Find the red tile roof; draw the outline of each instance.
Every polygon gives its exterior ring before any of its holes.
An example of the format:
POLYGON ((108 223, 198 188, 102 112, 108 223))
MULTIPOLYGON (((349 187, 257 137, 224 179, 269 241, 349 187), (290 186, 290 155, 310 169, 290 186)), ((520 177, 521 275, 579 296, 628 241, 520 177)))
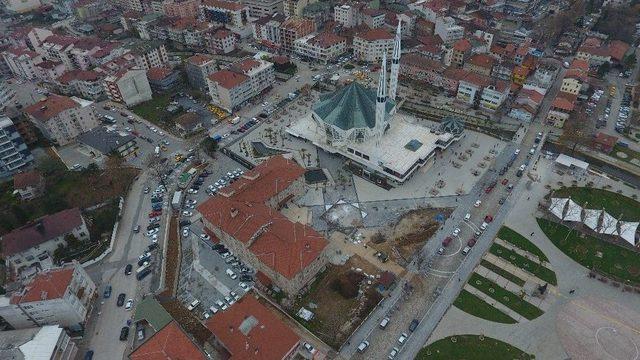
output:
POLYGON ((219 313, 209 320, 206 325, 230 353, 232 360, 248 360, 252 359, 269 360, 280 360, 291 354, 299 344, 300 339, 298 335, 281 320, 269 309, 249 293, 227 310, 219 313))
POLYGON ((611 58, 617 61, 621 61, 631 46, 625 42, 617 40, 615 40, 610 43, 608 48, 611 58))
POLYGON ((346 38, 329 32, 323 32, 311 38, 309 42, 319 47, 324 48, 328 48, 332 46, 341 42, 346 41, 346 38))
POLYGON ((251 58, 249 58, 235 63, 230 66, 231 69, 238 71, 242 73, 246 74, 251 71, 251 70, 260 66, 262 64, 259 61, 251 58))
POLYGON ((223 70, 210 74, 208 78, 217 83, 222 87, 227 89, 231 89, 241 84, 249 78, 245 75, 234 72, 227 70, 223 70))
POLYGON ((410 53, 401 57, 400 64, 417 68, 424 70, 429 70, 439 72, 443 72, 446 67, 441 63, 437 61, 415 53, 410 53))
POLYGON ((98 73, 94 71, 90 70, 82 70, 76 69, 78 70, 71 70, 64 73, 59 77, 57 79, 58 82, 64 84, 68 84, 75 80, 84 81, 96 81, 100 79, 100 77, 98 73))
POLYGON ((69 36, 61 35, 53 34, 55 35, 51 35, 44 40, 44 43, 54 44, 62 47, 63 48, 76 43, 80 41, 80 38, 73 36, 69 36))
POLYGON ((472 47, 472 46, 469 40, 465 39, 460 39, 454 43, 453 50, 455 51, 464 52, 469 51, 472 47))
POLYGON ((280 156, 274 156, 247 173, 234 183, 221 190, 218 194, 198 207, 198 210, 209 223, 241 242, 263 263, 277 272, 290 279, 305 268, 319 256, 327 245, 327 240, 309 226, 292 222, 280 213, 265 204, 269 200, 286 189, 304 174, 304 169, 292 161, 280 156))
POLYGON ((373 42, 371 41, 384 40, 388 40, 393 39, 393 35, 391 35, 387 30, 380 28, 376 28, 378 29, 372 29, 362 33, 357 34, 356 37, 358 37, 366 41, 373 42))
POLYGON ((491 69, 493 66, 496 60, 492 57, 488 55, 484 54, 475 54, 466 62, 477 66, 491 69))
POLYGON ((80 105, 70 98, 65 96, 53 94, 48 97, 26 108, 24 111, 36 119, 45 122, 61 113, 62 112, 74 108, 80 107, 80 105))
POLYGON ((618 139, 618 137, 600 132, 594 137, 594 141, 601 144, 605 145, 609 147, 613 147, 617 143, 618 139))
POLYGON ((209 55, 205 54, 197 54, 187 59, 188 62, 194 65, 201 65, 213 59, 213 57, 209 55))
POLYGON ((525 97, 529 99, 538 104, 540 104, 544 98, 544 94, 538 92, 538 91, 531 89, 525 89, 520 92, 518 97, 525 97))
POLYGON ((24 55, 30 58, 34 58, 40 55, 26 47, 18 46, 20 47, 11 47, 6 50, 8 52, 18 57, 24 55))
POLYGON ((229 1, 217 0, 204 0, 202 3, 203 6, 213 7, 218 8, 220 8, 232 11, 237 11, 241 10, 246 7, 245 6, 239 3, 229 1))
POLYGON ((175 321, 172 321, 164 327, 141 345, 128 356, 132 360, 197 360, 201 359, 204 360, 208 357, 197 347, 175 321))
POLYGON ((570 94, 566 94, 560 93, 554 100, 552 104, 552 108, 555 108, 569 112, 573 111, 574 107, 575 107, 574 102, 570 97, 570 94))
POLYGON ((167 67, 153 67, 148 70, 147 71, 147 76, 148 80, 153 81, 160 81, 172 74, 173 70, 167 67))
POLYGON ((38 186, 43 179, 42 175, 37 171, 26 171, 28 172, 19 173, 15 174, 13 179, 14 189, 23 189, 29 187, 34 187, 38 186))
POLYGON ((212 37, 215 39, 224 39, 234 35, 233 33, 229 31, 224 29, 220 29, 215 32, 212 37))
POLYGON ((81 225, 83 221, 80 210, 77 208, 69 209, 53 214, 45 216, 6 234, 1 237, 2 249, 2 254, 6 257, 19 253, 62 235, 69 233, 75 228, 81 225))
POLYGON ((74 267, 69 267, 67 268, 45 271, 38 273, 35 277, 32 282, 27 285, 23 294, 11 298, 11 303, 17 304, 22 304, 30 302, 58 299, 63 297, 73 277, 74 267))

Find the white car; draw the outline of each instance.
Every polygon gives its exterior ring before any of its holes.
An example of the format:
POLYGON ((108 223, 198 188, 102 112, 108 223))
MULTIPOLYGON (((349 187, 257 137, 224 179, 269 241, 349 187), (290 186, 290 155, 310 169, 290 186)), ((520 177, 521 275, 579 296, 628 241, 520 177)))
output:
POLYGON ((388 359, 395 359, 395 358, 399 352, 399 349, 396 347, 394 347, 391 351, 388 357, 388 359))
POLYGON ((149 238, 150 237, 154 235, 158 234, 159 230, 159 228, 155 228, 155 229, 148 230, 146 234, 149 238))
POLYGON ((471 216, 471 215, 472 214, 468 213, 464 216, 464 220, 467 221, 469 221, 471 216))
POLYGON ((185 237, 189 236, 190 232, 190 231, 189 227, 184 227, 182 230, 182 236, 185 237))
POLYGON ((210 236, 207 234, 201 234, 200 237, 201 239, 206 240, 210 240, 210 236))
POLYGON ((129 301, 128 299, 125 305, 125 310, 127 310, 127 311, 131 310, 133 305, 134 301, 133 299, 129 299, 129 301))
POLYGON ((246 291, 248 291, 250 287, 249 286, 248 284, 244 282, 240 282, 239 284, 240 288, 246 291))
POLYGON ((402 333, 398 339, 398 343, 402 345, 403 344, 405 343, 408 337, 409 336, 405 333, 402 333))
POLYGON ((189 217, 193 216, 193 213, 190 211, 183 211, 182 214, 184 216, 189 217))
POLYGON ((151 254, 150 252, 146 252, 144 253, 138 257, 139 261, 144 260, 142 259, 148 258, 152 255, 151 254))
POLYGON ((460 228, 455 228, 452 233, 453 236, 458 236, 460 232, 460 228))
POLYGON ((223 140, 224 139, 230 136, 230 133, 226 133, 222 135, 223 140))
POLYGON ((197 194, 198 192, 197 190, 190 188, 187 191, 188 194, 197 194))
POLYGON ((482 203, 481 200, 477 200, 474 204, 474 207, 480 207, 481 203, 482 203))
POLYGON ((520 153, 520 149, 516 149, 514 153, 516 155, 518 155, 520 153))

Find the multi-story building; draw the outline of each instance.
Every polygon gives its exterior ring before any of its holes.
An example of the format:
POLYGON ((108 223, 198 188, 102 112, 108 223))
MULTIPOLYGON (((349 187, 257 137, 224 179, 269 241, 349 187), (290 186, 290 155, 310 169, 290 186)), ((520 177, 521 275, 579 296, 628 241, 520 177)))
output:
POLYGON ((89 240, 90 236, 85 222, 79 209, 73 208, 49 215, 44 216, 6 234, 1 237, 3 246, 2 254, 10 268, 16 273, 21 273, 35 265, 45 269, 47 263, 51 268, 53 255, 59 245, 67 245, 67 236, 72 236, 81 241, 89 240))
POLYGON ((463 38, 455 42, 453 46, 452 59, 452 63, 460 67, 464 65, 466 59, 468 59, 471 54, 472 46, 471 42, 468 40, 463 38))
POLYGON ((4 110, 7 107, 16 105, 15 91, 9 86, 5 80, 0 80, 0 111, 4 110))
POLYGON ((281 50, 287 53, 292 53, 295 49, 295 40, 312 33, 316 30, 314 21, 309 19, 289 18, 283 22, 280 28, 280 40, 281 50))
POLYGON ((214 23, 226 25, 232 28, 241 29, 249 24, 249 7, 238 2, 234 2, 222 0, 203 0, 200 9, 202 15, 205 20, 214 23))
POLYGON ((495 111, 501 106, 508 97, 510 88, 509 83, 501 80, 496 80, 479 74, 468 72, 464 78, 459 81, 457 99, 471 106, 477 106, 490 111, 495 111))
POLYGON ((70 96, 80 96, 78 97, 94 100, 98 100, 104 97, 105 93, 100 74, 92 70, 72 70, 66 72, 59 77, 52 83, 56 86, 58 91, 62 94, 70 96))
POLYGON ((438 17, 435 22, 435 34, 439 36, 446 45, 452 45, 458 40, 464 38, 464 27, 457 25, 454 19, 450 17, 438 17))
POLYGON ((5 179, 24 169, 28 168, 35 161, 32 155, 11 119, 7 117, 0 117, 0 179, 5 179))
POLYGON ((168 63, 169 60, 165 46, 161 41, 157 41, 136 41, 129 45, 130 53, 135 56, 135 64, 140 68, 147 70, 153 67, 161 67, 168 63))
POLYGON ((63 360, 75 360, 78 349, 75 343, 64 330, 63 328, 57 325, 47 325, 42 327, 16 330, 12 330, 0 332, 0 358, 5 359, 40 359, 63 360))
POLYGON ((103 84, 107 97, 112 101, 124 104, 129 107, 152 99, 152 91, 145 70, 138 68, 126 68, 104 78, 103 84))
POLYGON ((169 17, 177 17, 184 18, 188 17, 193 18, 197 18, 199 14, 199 8, 201 4, 201 0, 171 0, 167 1, 163 1, 162 3, 164 14, 169 17))
POLYGON ((364 5, 358 4, 344 4, 340 5, 336 5, 334 8, 334 21, 341 24, 344 27, 349 28, 354 27, 361 24, 362 22, 361 10, 363 9, 364 5))
POLYGON ((204 54, 197 54, 186 60, 185 69, 189 83, 192 87, 204 92, 208 91, 208 85, 207 80, 208 76, 216 71, 216 63, 211 55, 204 54))
POLYGON ((209 95, 211 96, 213 103, 229 111, 232 111, 248 100, 260 94, 265 90, 273 85, 275 78, 273 64, 263 60, 248 59, 232 64, 228 69, 222 70, 209 75, 208 80, 209 95))
POLYGON ((366 24, 370 28, 374 29, 377 28, 381 28, 385 25, 386 15, 384 11, 377 9, 363 8, 359 13, 360 18, 362 19, 362 23, 366 24))
POLYGON ((354 56, 358 61, 373 62, 380 62, 380 61, 385 53, 389 56, 393 50, 394 36, 384 29, 372 29, 354 36, 353 41, 354 56))
POLYGON ((55 34, 45 38, 40 48, 36 48, 36 51, 40 51, 45 58, 51 61, 63 63, 67 70, 76 68, 76 64, 74 64, 73 57, 71 53, 76 44, 82 41, 82 39, 74 36, 67 36, 55 34))
POLYGON ((25 13, 39 8, 42 4, 40 0, 7 0, 3 2, 6 8, 9 12, 18 13, 25 13))
POLYGON ((274 156, 246 173, 234 183, 220 190, 218 194, 199 206, 198 210, 203 216, 203 222, 207 230, 223 243, 240 258, 268 278, 275 285, 293 297, 302 289, 313 281, 319 271, 323 270, 327 262, 326 252, 328 241, 308 225, 291 221, 278 211, 288 202, 304 194, 304 169, 296 163, 281 156, 274 156))
POLYGON ((485 54, 477 54, 472 56, 465 62, 463 68, 468 71, 473 72, 485 76, 491 76, 493 68, 496 62, 494 58, 489 55, 485 54))
POLYGON ((94 0, 80 0, 73 5, 74 14, 79 20, 86 21, 94 21, 98 19, 100 15, 105 9, 105 4, 103 2, 94 0))
POLYGON ((257 18, 261 18, 267 16, 271 16, 277 13, 281 13, 284 11, 283 0, 244 0, 243 3, 249 7, 249 13, 251 17, 257 18))
POLYGON ((285 22, 286 18, 283 14, 277 13, 276 14, 263 17, 253 22, 252 25, 253 36, 257 43, 271 48, 278 49, 281 45, 281 25, 285 22))
POLYGON ((562 128, 564 124, 570 117, 575 108, 575 103, 577 99, 577 96, 572 94, 560 92, 557 96, 552 103, 551 107, 547 115, 547 124, 552 125, 558 128, 562 128))
POLYGON ((80 134, 90 130, 99 124, 96 114, 92 106, 93 102, 74 97, 69 97, 52 94, 48 97, 26 108, 25 111, 28 115, 31 121, 49 141, 53 142, 61 146, 70 143, 74 138, 80 134))
POLYGON ((179 72, 167 67, 160 67, 158 68, 152 68, 147 71, 147 77, 149 84, 151 88, 153 93, 167 93, 172 92, 182 85, 182 79, 179 72))
POLYGON ((211 52, 226 54, 231 52, 236 49, 237 39, 237 35, 236 35, 230 31, 223 29, 221 29, 214 32, 206 38, 207 47, 211 52))
POLYGON ((16 192, 20 200, 25 201, 40 197, 44 194, 45 186, 45 181, 43 176, 37 171, 26 171, 15 174, 13 180, 13 184, 14 192, 16 192))
POLYGON ((18 77, 32 80, 38 78, 39 74, 38 68, 35 66, 43 62, 43 56, 25 47, 11 47, 2 53, 2 55, 12 74, 18 77))
POLYGON ((346 38, 339 36, 329 32, 325 32, 318 34, 311 34, 299 39, 294 42, 295 49, 295 53, 306 58, 319 61, 326 63, 335 59, 344 53, 346 50, 347 43, 346 38))
POLYGON ((96 285, 79 263, 75 262, 59 268, 46 269, 38 273, 20 289, 0 298, 0 316, 15 329, 21 329, 56 324, 74 331, 84 330, 85 321, 92 307, 92 302, 96 296, 96 285))
POLYGON ((100 155, 105 157, 115 155, 125 159, 135 156, 136 151, 138 148, 135 136, 128 133, 115 130, 100 126, 79 136, 77 142, 90 153, 95 154, 96 159, 100 159, 100 155))
POLYGON ((284 0, 283 4, 284 6, 284 15, 292 17, 302 17, 304 8, 311 4, 316 2, 319 0, 284 0))

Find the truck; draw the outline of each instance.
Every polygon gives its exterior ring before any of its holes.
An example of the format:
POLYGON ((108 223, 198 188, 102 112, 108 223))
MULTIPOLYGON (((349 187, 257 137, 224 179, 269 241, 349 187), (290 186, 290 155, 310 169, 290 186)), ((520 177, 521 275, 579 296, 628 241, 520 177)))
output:
POLYGON ((173 196, 171 204, 173 209, 177 211, 180 207, 182 196, 182 191, 176 191, 173 196))
POLYGON ((137 275, 141 273, 145 270, 150 268, 151 262, 149 261, 147 261, 135 271, 137 275))

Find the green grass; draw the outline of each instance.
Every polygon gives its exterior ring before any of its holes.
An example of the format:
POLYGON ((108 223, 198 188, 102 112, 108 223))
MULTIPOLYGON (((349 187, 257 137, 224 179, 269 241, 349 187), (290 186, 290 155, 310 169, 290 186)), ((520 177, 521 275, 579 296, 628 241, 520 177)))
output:
POLYGON ((497 237, 516 246, 521 249, 538 256, 540 260, 546 262, 550 262, 546 256, 539 248, 526 238, 517 232, 513 230, 506 226, 502 226, 497 235, 497 237))
POLYGON ((173 124, 172 120, 182 114, 183 111, 173 114, 166 111, 167 106, 171 103, 171 94, 166 94, 164 95, 156 95, 149 101, 139 104, 132 108, 132 111, 137 115, 145 119, 168 129, 173 128, 173 124))
POLYGON ((630 221, 636 221, 640 220, 640 202, 634 200, 624 195, 601 189, 581 187, 564 187, 557 190, 553 193, 553 197, 571 197, 574 201, 582 206, 587 203, 586 207, 593 209, 604 209, 613 216, 617 218, 622 215, 621 220, 630 221))
POLYGON ((517 321, 466 290, 463 289, 453 304, 461 310, 471 315, 490 321, 507 324, 515 324, 517 321))
POLYGON ((631 160, 635 159, 640 160, 640 153, 637 152, 628 148, 620 146, 621 145, 615 145, 610 155, 615 158, 623 161, 631 163, 631 160), (621 152, 627 155, 627 157, 625 158, 619 157, 616 153, 621 152))
POLYGON ((618 279, 633 282, 631 283, 640 284, 640 254, 626 248, 586 235, 572 230, 568 236, 566 234, 571 230, 567 227, 545 219, 537 218, 538 224, 546 235, 561 251, 574 260, 589 269, 594 269, 618 279), (596 256, 599 251, 603 257, 596 256))
POLYGON ((469 281, 472 286, 481 291, 488 296, 499 302, 527 319, 531 320, 541 316, 544 312, 537 307, 522 299, 517 295, 501 287, 492 281, 476 273, 473 273, 469 281))
POLYGON ((519 268, 527 271, 533 274, 540 279, 553 285, 557 285, 557 281, 555 272, 545 267, 539 263, 528 259, 527 258, 512 250, 495 243, 493 243, 489 251, 493 254, 509 262, 519 268))
POLYGON ((422 349, 414 359, 419 360, 517 360, 534 359, 535 356, 527 353, 509 344, 493 338, 485 337, 482 338, 478 335, 455 335, 437 341, 422 349))
POLYGON ((483 259, 481 261, 481 265, 495 273, 512 282, 520 286, 524 286, 525 282, 526 281, 513 274, 488 261, 483 259))

